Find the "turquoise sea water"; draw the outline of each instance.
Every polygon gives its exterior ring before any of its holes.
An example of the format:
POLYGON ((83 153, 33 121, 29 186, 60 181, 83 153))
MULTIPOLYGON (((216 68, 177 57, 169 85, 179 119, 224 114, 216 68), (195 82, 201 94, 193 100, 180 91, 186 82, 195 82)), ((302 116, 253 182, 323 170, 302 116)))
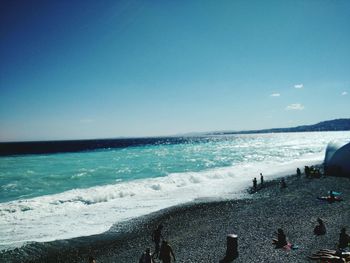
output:
POLYGON ((345 143, 350 141, 350 132, 317 132, 315 133, 296 133, 220 136, 206 137, 204 141, 197 140, 179 144, 152 145, 84 152, 0 157, 0 248, 17 246, 27 241, 45 241, 99 233, 108 230, 114 223, 145 214, 174 205, 204 198, 228 198, 237 197, 241 190, 250 185, 252 177, 257 176, 263 171, 266 179, 272 179, 287 173, 294 172, 297 166, 301 167, 306 164, 313 164, 322 162, 327 144, 331 141, 345 143))

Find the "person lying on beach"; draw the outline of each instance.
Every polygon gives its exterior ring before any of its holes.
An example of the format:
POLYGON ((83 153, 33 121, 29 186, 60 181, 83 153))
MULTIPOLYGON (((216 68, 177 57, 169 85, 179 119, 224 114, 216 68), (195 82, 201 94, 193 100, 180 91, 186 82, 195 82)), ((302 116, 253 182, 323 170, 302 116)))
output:
POLYGON ((327 196, 317 197, 317 199, 327 201, 330 203, 332 203, 336 201, 342 201, 343 199, 341 197, 337 196, 336 197, 332 190, 330 192, 329 190, 329 195, 327 196))
POLYGON ((350 262, 350 252, 345 252, 333 250, 323 249, 322 249, 315 253, 311 256, 308 256, 309 259, 314 260, 321 260, 321 262, 335 262, 333 263, 339 262, 343 263, 344 262, 350 262))
POLYGON ((275 246, 277 248, 282 248, 288 244, 286 239, 286 235, 284 234, 283 230, 279 228, 276 234, 277 234, 277 239, 273 239, 272 242, 275 246))
POLYGON ((349 246, 350 242, 350 236, 346 233, 346 229, 342 227, 341 232, 339 236, 339 243, 338 245, 339 249, 344 249, 349 246))
POLYGON ((325 235, 326 233, 326 228, 322 219, 320 218, 317 219, 318 225, 315 226, 314 230, 314 234, 317 235, 325 235))

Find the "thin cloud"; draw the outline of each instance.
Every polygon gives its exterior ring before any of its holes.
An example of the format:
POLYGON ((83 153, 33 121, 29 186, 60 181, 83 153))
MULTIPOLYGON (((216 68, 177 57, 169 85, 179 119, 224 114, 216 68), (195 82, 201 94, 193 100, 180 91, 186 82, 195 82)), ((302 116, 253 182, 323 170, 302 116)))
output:
POLYGON ((295 83, 294 88, 298 89, 302 89, 303 88, 303 84, 296 84, 295 83))
POLYGON ((286 110, 303 110, 304 108, 304 106, 302 104, 298 103, 293 103, 295 104, 291 104, 286 107, 286 110))
POLYGON ((340 94, 343 96, 347 95, 349 93, 346 91, 344 91, 340 94))
POLYGON ((280 93, 273 93, 269 96, 274 97, 280 97, 280 93))

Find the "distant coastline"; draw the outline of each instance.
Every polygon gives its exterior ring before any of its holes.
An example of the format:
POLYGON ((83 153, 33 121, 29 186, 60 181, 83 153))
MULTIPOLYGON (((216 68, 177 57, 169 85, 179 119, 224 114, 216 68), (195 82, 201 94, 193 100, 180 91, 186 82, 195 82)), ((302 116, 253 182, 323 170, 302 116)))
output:
POLYGON ((219 135, 242 134, 249 134, 270 133, 274 133, 297 132, 305 132, 328 131, 346 131, 350 130, 350 119, 333 119, 335 120, 330 120, 317 123, 318 124, 309 125, 305 125, 293 127, 285 128, 276 128, 256 130, 231 131, 227 131, 217 132, 205 133, 208 135, 219 135))

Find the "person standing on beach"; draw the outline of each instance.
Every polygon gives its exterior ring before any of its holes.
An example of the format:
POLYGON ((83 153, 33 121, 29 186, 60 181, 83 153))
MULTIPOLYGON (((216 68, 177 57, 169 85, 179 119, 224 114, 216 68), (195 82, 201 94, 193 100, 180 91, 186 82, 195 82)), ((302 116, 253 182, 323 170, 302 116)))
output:
POLYGON ((300 177, 301 175, 301 171, 298 167, 296 171, 297 172, 297 176, 300 177))
POLYGON ((163 240, 161 245, 159 257, 163 263, 171 263, 171 255, 173 258, 175 262, 176 260, 175 256, 171 247, 168 243, 167 241, 163 240))
POLYGON ((260 173, 261 189, 263 187, 264 183, 264 178, 262 173, 260 173))
POLYGON ((155 257, 157 258, 159 256, 160 246, 160 241, 163 237, 161 233, 162 229, 163 229, 163 225, 161 224, 159 224, 157 228, 157 229, 154 230, 152 234, 152 240, 154 241, 155 245, 155 249, 154 253, 152 257, 154 258, 155 257))
POLYGON ((256 177, 254 177, 253 182, 253 187, 254 191, 257 191, 257 181, 256 177))

